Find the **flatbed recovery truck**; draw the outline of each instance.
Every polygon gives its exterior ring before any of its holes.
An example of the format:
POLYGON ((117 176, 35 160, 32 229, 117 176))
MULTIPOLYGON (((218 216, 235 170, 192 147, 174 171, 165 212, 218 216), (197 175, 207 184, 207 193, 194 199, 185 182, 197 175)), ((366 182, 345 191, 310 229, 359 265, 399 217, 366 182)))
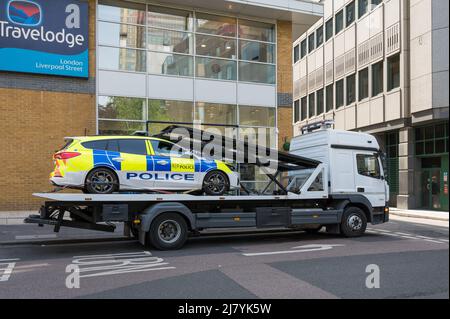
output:
MULTIPOLYGON (((179 249, 184 245, 190 233, 198 233, 205 229, 218 228, 279 228, 302 229, 308 231, 317 231, 325 227, 328 232, 339 233, 347 237, 356 237, 364 234, 368 223, 377 224, 389 222, 389 188, 385 179, 379 145, 373 136, 367 134, 332 130, 325 122, 305 128, 304 134, 292 140, 290 153, 278 152, 277 156, 278 170, 274 173, 267 172, 270 182, 277 190, 269 194, 265 192, 257 193, 248 190, 242 185, 241 195, 208 196, 185 194, 163 194, 123 193, 102 195, 75 193, 36 193, 35 196, 45 199, 45 203, 41 208, 38 215, 30 215, 24 222, 42 225, 53 225, 55 232, 59 232, 61 227, 72 227, 110 232, 114 231, 116 222, 123 222, 143 245, 149 244, 159 250, 179 249), (283 173, 286 180, 284 184, 280 177, 283 173)), ((170 127, 158 135, 166 137, 175 127, 170 127)), ((193 129, 189 129, 189 139, 193 137, 193 129)))

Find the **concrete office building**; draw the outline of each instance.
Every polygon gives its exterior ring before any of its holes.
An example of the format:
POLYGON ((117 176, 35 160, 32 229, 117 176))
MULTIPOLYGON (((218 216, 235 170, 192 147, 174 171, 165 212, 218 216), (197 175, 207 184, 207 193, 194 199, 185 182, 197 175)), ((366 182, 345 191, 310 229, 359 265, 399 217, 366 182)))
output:
POLYGON ((333 119, 338 129, 368 132, 376 135, 387 155, 388 178, 391 191, 391 204, 400 208, 417 208, 437 210, 448 210, 448 180, 449 50, 449 1, 443 0, 325 0, 323 18, 296 40, 293 46, 294 58, 294 134, 300 134, 300 129, 303 125, 323 119, 333 119))
MULTIPOLYGON (((52 167, 52 154, 61 145, 65 136, 104 134, 129 134, 137 130, 144 130, 146 120, 174 122, 222 124, 233 128, 235 136, 242 136, 244 128, 259 128, 272 147, 281 147, 292 135, 292 42, 323 15, 323 7, 316 1, 282 0, 181 0, 153 1, 75 0, 79 2, 88 2, 89 16, 84 27, 88 27, 89 74, 87 78, 11 72, 8 65, 0 73, 0 111, 2 122, 0 129, 0 145, 3 169, 0 181, 0 210, 35 209, 39 201, 32 198, 31 193, 52 189, 47 179, 52 167)), ((241 179, 256 189, 265 183, 252 169, 242 169, 241 179)), ((15 6, 15 2, 0 0, 2 6, 15 6)), ((39 17, 48 22, 54 18, 45 13, 39 17)), ((152 132, 162 128, 163 124, 151 125, 152 132)), ((44 8, 45 2, 34 0, 29 6, 39 3, 44 8)), ((8 16, 10 26, 16 22, 8 16)))

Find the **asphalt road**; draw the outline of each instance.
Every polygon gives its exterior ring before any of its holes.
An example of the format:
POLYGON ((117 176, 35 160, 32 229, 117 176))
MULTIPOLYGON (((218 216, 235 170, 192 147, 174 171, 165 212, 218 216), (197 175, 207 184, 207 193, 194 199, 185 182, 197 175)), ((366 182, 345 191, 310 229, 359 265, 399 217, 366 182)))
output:
MULTIPOLYGON (((110 241, 95 243, 84 243, 0 245, 0 298, 229 298, 233 299, 262 298, 449 298, 449 262, 448 227, 408 223, 397 219, 387 224, 378 226, 369 226, 367 235, 361 238, 349 239, 323 233, 312 235, 301 232, 267 233, 191 238, 182 250, 163 252, 144 248, 134 241, 110 241)), ((41 237, 52 233, 50 228, 40 228, 41 237)), ((13 228, 16 234, 20 233, 19 228, 13 228)))

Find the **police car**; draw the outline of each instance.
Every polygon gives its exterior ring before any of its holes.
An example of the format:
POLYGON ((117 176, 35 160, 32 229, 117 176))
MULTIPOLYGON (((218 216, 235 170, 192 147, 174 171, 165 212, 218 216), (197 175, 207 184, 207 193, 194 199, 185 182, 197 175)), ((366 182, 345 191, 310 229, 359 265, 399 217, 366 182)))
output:
POLYGON ((169 141, 157 138, 134 136, 97 136, 95 137, 76 137, 66 138, 66 143, 64 147, 53 155, 55 168, 50 177, 50 181, 56 186, 79 189, 92 194, 108 194, 120 191, 175 191, 200 190, 208 195, 219 196, 238 186, 239 182, 238 176, 231 164, 216 160, 203 159, 192 152, 181 148, 169 141))

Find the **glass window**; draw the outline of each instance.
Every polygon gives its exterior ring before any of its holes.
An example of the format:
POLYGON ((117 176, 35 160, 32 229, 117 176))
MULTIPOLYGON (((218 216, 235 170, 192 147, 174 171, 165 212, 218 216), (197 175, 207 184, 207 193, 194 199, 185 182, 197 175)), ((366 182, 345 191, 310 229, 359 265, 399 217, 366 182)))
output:
POLYGON ((382 2, 382 0, 371 0, 371 10, 372 10, 382 2))
POLYGON ((336 110, 344 105, 344 81, 343 79, 341 80, 336 82, 336 110))
POLYGON ((356 100, 356 78, 355 74, 352 75, 347 77, 346 82, 346 83, 347 103, 345 104, 349 105, 355 102, 356 100))
POLYGON ((236 59, 236 40, 228 38, 224 38, 216 36, 211 36, 196 34, 196 54, 199 55, 205 56, 220 57, 230 59, 236 59))
POLYGON ((236 75, 237 71, 236 66, 236 62, 234 61, 220 59, 208 58, 196 57, 196 76, 201 77, 224 80, 236 80, 236 75))
POLYGON ((357 160, 357 166, 358 174, 368 177, 380 179, 381 177, 380 165, 379 164, 378 157, 375 155, 368 155, 358 154, 357 156, 356 154, 357 160))
POLYGON ((332 84, 326 87, 326 112, 328 112, 334 109, 334 99, 333 88, 333 84, 332 84))
POLYGON ((311 53, 315 48, 315 34, 311 34, 308 38, 308 48, 309 46, 308 52, 311 53))
POLYGON ((178 53, 193 54, 193 37, 191 33, 175 31, 150 28, 148 29, 147 49, 154 51, 173 52, 178 53))
POLYGON ((145 27, 143 27, 132 25, 121 24, 106 22, 99 21, 98 26, 98 41, 100 45, 106 45, 120 47, 141 48, 145 49, 146 44, 145 33, 145 27))
POLYGON ((103 69, 131 71, 142 72, 146 72, 146 52, 141 50, 126 49, 120 48, 103 47, 99 46, 99 68, 103 69))
POLYGON ((317 115, 319 115, 323 113, 324 111, 324 91, 325 90, 321 89, 317 91, 316 101, 317 105, 317 115))
POLYGON ((316 34, 316 47, 318 47, 323 44, 324 40, 323 26, 321 26, 317 29, 316 34))
POLYGON ((98 120, 99 130, 99 135, 131 135, 137 131, 145 131, 145 122, 118 121, 104 120, 98 120))
POLYGON ((315 94, 313 93, 309 95, 309 116, 310 118, 315 116, 316 115, 315 102, 315 94))
POLYGON ((135 120, 144 120, 145 116, 145 99, 125 97, 103 96, 98 96, 98 117, 105 119, 112 119, 135 120))
POLYGON ((148 52, 148 73, 157 74, 171 75, 182 76, 193 76, 193 57, 191 56, 182 55, 167 53, 148 52))
POLYGON ((372 66, 372 97, 374 97, 383 92, 383 63, 382 61, 372 66))
POLYGON ((239 21, 239 37, 241 38, 269 42, 275 42, 275 28, 274 24, 260 22, 241 19, 239 21))
POLYGON ((148 100, 148 120, 156 121, 173 122, 177 122, 192 123, 194 110, 193 102, 186 101, 164 100, 148 100))
POLYGON ((330 40, 333 36, 333 17, 326 22, 326 31, 325 29, 326 35, 326 41, 330 40))
POLYGON ((346 27, 350 26, 355 20, 355 1, 352 1, 351 3, 346 6, 346 27))
POLYGON ((368 12, 369 0, 358 0, 358 17, 360 18, 368 12))
POLYGON ((276 143, 275 132, 276 128, 253 127, 243 127, 239 129, 239 137, 241 141, 245 141, 249 143, 249 144, 260 145, 271 148, 275 147, 276 143))
POLYGON ((151 140, 151 144, 154 152, 154 155, 160 156, 175 157, 183 157, 190 158, 191 154, 187 151, 183 150, 182 148, 175 144, 171 143, 167 141, 155 140, 151 140))
POLYGON ((236 19, 228 17, 208 14, 206 13, 196 12, 196 32, 217 35, 232 37, 236 37, 236 27, 237 29, 236 19))
POLYGON ((335 34, 337 34, 341 31, 343 30, 344 26, 344 11, 342 10, 336 14, 335 21, 335 34))
POLYGON ((86 142, 81 143, 84 148, 94 150, 106 150, 107 144, 108 144, 108 140, 100 140, 96 141, 92 141, 86 142))
POLYGON ((239 62, 239 81, 248 82, 253 82, 271 84, 275 84, 275 76, 276 72, 275 65, 271 65, 265 64, 255 63, 239 62))
POLYGON ((301 44, 301 57, 302 59, 306 56, 307 52, 307 41, 306 39, 302 41, 301 44))
POLYGON ((146 143, 144 139, 119 139, 118 141, 119 145, 119 149, 121 153, 125 153, 141 155, 147 155, 147 150, 146 143))
POLYGON ((196 121, 199 121, 204 124, 222 124, 237 125, 237 106, 228 104, 216 104, 210 103, 196 102, 195 117, 196 121))
POLYGON ((299 45, 296 45, 294 48, 293 55, 294 59, 294 63, 298 62, 300 57, 299 56, 299 45))
POLYGON ((305 97, 301 99, 301 119, 302 121, 307 119, 308 115, 307 110, 307 97, 305 97))
POLYGON ((137 4, 123 1, 115 1, 114 4, 108 2, 103 4, 99 2, 97 15, 99 20, 105 20, 120 23, 128 23, 145 25, 145 18, 146 14, 145 9, 145 5, 141 4, 137 4))
POLYGON ((276 123, 275 122, 275 117, 276 109, 271 107, 242 106, 239 106, 239 121, 240 125, 252 126, 256 127, 257 126, 266 126, 275 127, 276 123))
POLYGON ((400 56, 399 54, 388 58, 388 71, 387 69, 388 75, 388 91, 390 91, 400 86, 400 56))
POLYGON ((242 60, 259 62, 268 63, 275 63, 275 46, 272 44, 258 42, 239 40, 239 59, 242 60))
POLYGON ((149 11, 147 17, 148 26, 149 26, 167 29, 192 31, 193 22, 192 12, 169 8, 149 5, 148 8, 149 11))
POLYGON ((294 123, 295 123, 299 122, 300 118, 300 100, 296 100, 294 103, 294 123))
POLYGON ((369 69, 367 68, 360 71, 359 72, 358 87, 359 85, 359 101, 361 101, 369 97, 369 69))

